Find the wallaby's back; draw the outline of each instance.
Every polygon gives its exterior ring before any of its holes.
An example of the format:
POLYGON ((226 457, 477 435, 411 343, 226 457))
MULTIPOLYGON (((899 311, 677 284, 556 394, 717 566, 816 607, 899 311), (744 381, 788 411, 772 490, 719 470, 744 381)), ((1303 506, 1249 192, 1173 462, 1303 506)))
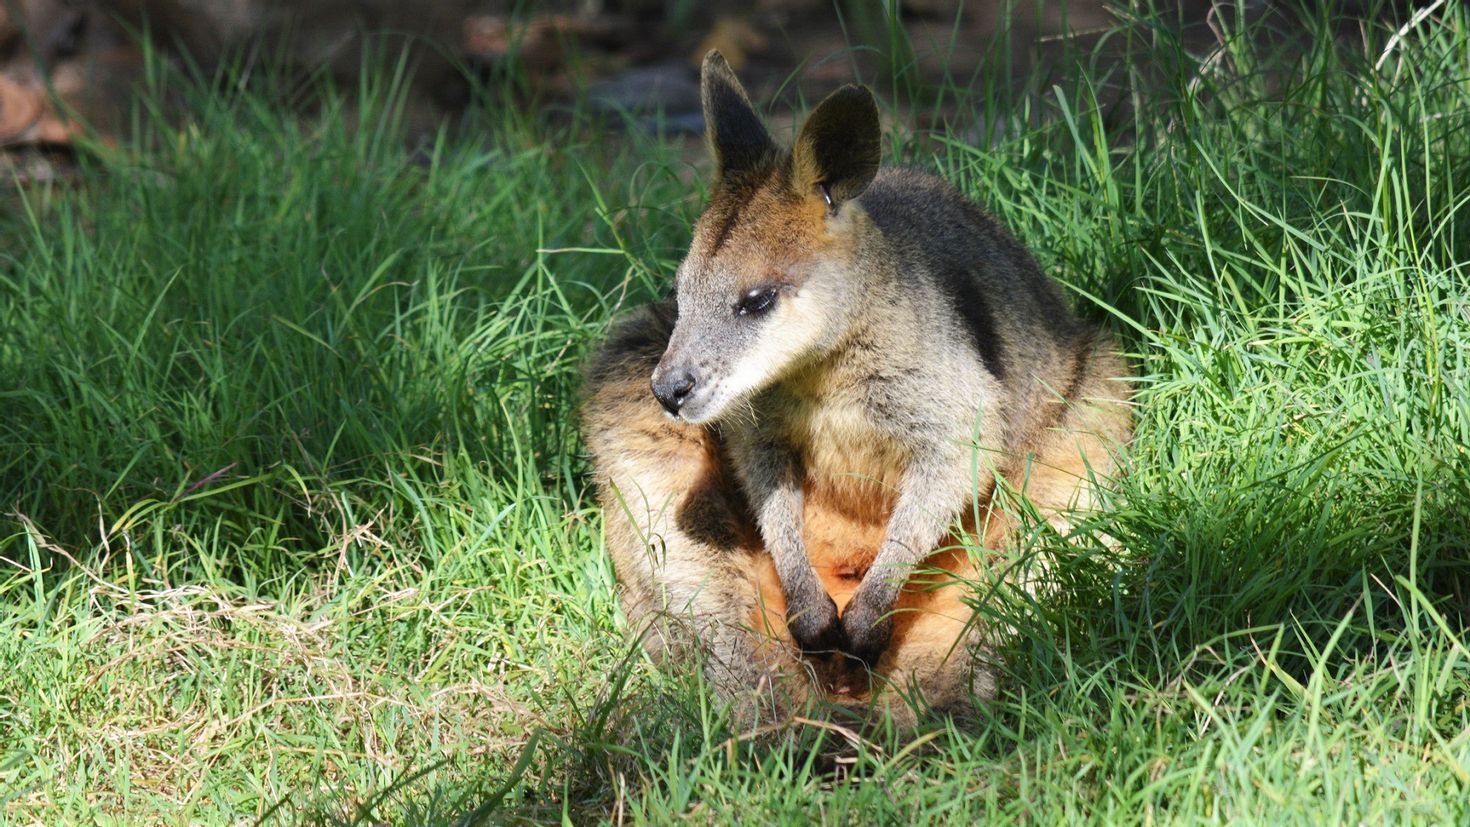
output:
POLYGON ((1028 250, 992 217, 943 179, 910 169, 883 169, 859 200, 898 257, 909 265, 899 271, 915 290, 934 290, 935 300, 958 320, 987 370, 1014 395, 1008 417, 1012 432, 1007 441, 1013 448, 1053 424, 1061 412, 1052 402, 1073 397, 1086 367, 1084 357, 1094 349, 1096 330, 1077 319, 1055 282, 1044 274, 1028 250))

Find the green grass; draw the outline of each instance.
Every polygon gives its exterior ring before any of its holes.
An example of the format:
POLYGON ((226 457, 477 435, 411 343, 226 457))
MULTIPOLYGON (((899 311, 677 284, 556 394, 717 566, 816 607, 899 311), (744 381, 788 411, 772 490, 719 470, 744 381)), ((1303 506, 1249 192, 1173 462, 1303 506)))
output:
POLYGON ((1150 17, 1106 40, 1127 45, 1116 65, 1076 54, 1078 70, 1057 87, 1012 90, 982 81, 953 128, 896 142, 904 161, 940 171, 998 213, 1126 344, 1137 371, 1137 435, 1115 495, 1070 541, 1037 530, 1030 545, 1058 552, 1055 597, 988 594, 981 615, 1011 623, 1001 694, 971 722, 938 722, 919 734, 864 733, 797 721, 758 741, 735 737, 692 677, 653 669, 624 639, 574 425, 577 365, 613 313, 666 287, 702 201, 688 146, 636 131, 610 148, 588 124, 476 123, 409 147, 397 122, 403 76, 391 72, 349 93, 314 92, 308 117, 280 111, 269 92, 159 77, 128 138, 88 154, 80 181, 10 193, 0 216, 0 823, 445 823, 458 820, 775 822, 1466 823, 1470 805, 1470 225, 1470 13, 1453 2, 1408 33, 1383 60, 1390 28, 1280 42, 1227 26, 1219 53, 1190 56, 1150 17), (184 102, 183 126, 157 113, 184 102))

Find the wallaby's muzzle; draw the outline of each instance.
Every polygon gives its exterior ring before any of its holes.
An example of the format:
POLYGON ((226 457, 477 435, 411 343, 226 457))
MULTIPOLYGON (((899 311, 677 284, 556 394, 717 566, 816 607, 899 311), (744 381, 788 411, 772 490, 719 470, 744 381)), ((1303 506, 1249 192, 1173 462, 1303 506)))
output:
POLYGON ((670 415, 678 416, 683 405, 691 396, 698 382, 697 378, 693 372, 687 368, 682 367, 666 370, 661 367, 654 372, 651 383, 652 392, 662 406, 670 415))

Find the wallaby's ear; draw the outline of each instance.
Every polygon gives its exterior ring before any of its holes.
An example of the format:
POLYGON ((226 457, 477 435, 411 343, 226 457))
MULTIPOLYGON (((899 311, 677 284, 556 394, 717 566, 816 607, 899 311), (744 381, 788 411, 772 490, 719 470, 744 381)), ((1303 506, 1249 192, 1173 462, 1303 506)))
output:
POLYGON ((702 101, 707 137, 716 165, 717 177, 722 178, 752 170, 766 162, 776 151, 776 147, 764 124, 752 105, 746 92, 719 51, 712 50, 705 56, 702 67, 702 101))
POLYGON ((818 105, 803 125, 793 148, 794 182, 804 194, 817 190, 828 202, 829 208, 835 211, 842 203, 860 195, 872 181, 880 165, 881 153, 881 134, 878 110, 872 93, 864 86, 847 85, 832 93, 818 105))

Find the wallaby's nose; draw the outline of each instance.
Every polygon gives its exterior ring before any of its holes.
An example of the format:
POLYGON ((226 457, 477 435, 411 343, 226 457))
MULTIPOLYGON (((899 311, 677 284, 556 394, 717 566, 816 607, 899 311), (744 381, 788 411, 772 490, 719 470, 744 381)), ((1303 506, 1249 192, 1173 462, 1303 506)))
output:
POLYGON ((655 376, 652 381, 653 393, 660 403, 670 414, 677 415, 682 405, 686 401, 696 385, 697 379, 689 369, 679 368, 665 372, 662 376, 655 376))

